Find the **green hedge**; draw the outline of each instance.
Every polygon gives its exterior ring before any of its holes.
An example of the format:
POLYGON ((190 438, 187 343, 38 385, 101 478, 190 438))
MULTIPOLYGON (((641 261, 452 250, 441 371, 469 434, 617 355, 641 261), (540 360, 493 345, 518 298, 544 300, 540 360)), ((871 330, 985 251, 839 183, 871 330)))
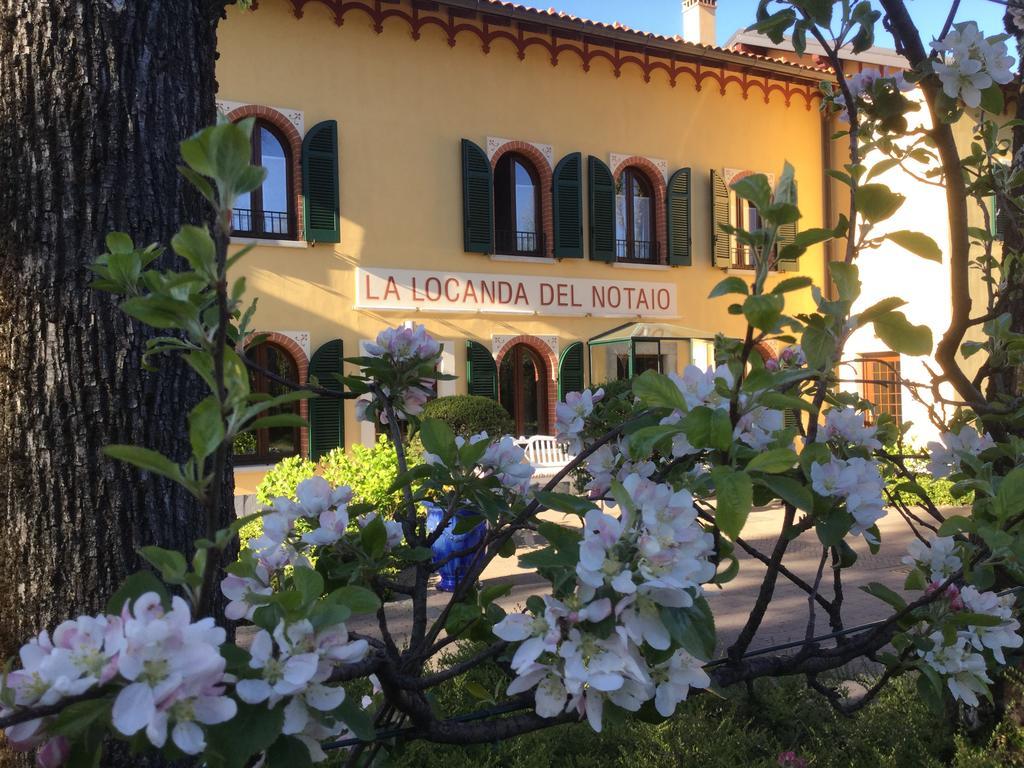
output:
POLYGON ((447 423, 458 436, 469 437, 483 431, 487 432, 489 436, 501 436, 512 433, 516 427, 514 421, 507 411, 496 401, 486 397, 467 395, 457 395, 438 398, 425 404, 421 419, 435 418, 447 423))
MULTIPOLYGON (((939 768, 948 765, 955 748, 952 729, 919 702, 913 677, 897 679, 873 704, 851 719, 839 715, 819 696, 797 679, 758 681, 753 698, 740 688, 726 690, 723 695, 703 694, 681 704, 674 717, 661 724, 647 724, 634 719, 616 718, 610 706, 605 707, 605 728, 598 735, 585 723, 560 726, 495 744, 464 747, 415 742, 402 746, 388 764, 398 768, 668 768, 778 768, 778 754, 792 749, 813 768, 939 768)), ((488 666, 437 688, 437 710, 445 712, 468 712, 492 706, 474 697, 484 691, 501 693, 508 681, 497 667, 488 666)))
MULTIPOLYGON (((401 493, 388 491, 398 473, 397 453, 388 439, 382 435, 374 446, 353 445, 346 451, 339 447, 323 456, 318 464, 301 457, 291 457, 278 462, 264 477, 257 488, 256 496, 259 503, 264 506, 279 496, 295 499, 295 490, 300 482, 316 474, 322 475, 332 487, 349 484, 353 492, 353 503, 371 503, 387 517, 391 516, 401 501, 401 493)), ((262 533, 262 522, 255 520, 242 528, 239 535, 243 544, 262 533)), ((421 449, 414 445, 407 449, 409 467, 421 462, 421 449)))

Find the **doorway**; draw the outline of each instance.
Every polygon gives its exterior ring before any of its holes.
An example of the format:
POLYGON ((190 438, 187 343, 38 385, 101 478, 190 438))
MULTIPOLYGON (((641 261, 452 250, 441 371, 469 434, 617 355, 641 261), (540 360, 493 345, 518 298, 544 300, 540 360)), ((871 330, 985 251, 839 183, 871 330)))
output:
POLYGON ((520 343, 513 346, 503 357, 499 371, 499 398, 502 405, 513 416, 517 436, 527 436, 548 433, 548 380, 545 363, 538 353, 525 344, 520 343))

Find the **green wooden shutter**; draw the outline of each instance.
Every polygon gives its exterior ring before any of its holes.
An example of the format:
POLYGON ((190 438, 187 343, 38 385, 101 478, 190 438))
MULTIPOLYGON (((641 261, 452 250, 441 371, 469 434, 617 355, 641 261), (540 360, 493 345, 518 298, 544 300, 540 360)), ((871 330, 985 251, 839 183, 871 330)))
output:
POLYGON ((552 198, 553 210, 554 242, 553 256, 557 258, 583 258, 582 196, 582 155, 577 152, 564 156, 555 167, 553 178, 553 194, 552 198))
POLYGON ((468 252, 490 254, 494 253, 493 202, 493 182, 490 161, 482 148, 467 139, 462 139, 461 145, 464 230, 464 250, 468 252))
MULTIPOLYGON (((344 447, 344 400, 321 396, 309 400, 309 458, 317 462, 322 456, 335 448, 344 447)), ((334 375, 343 373, 343 343, 341 339, 335 339, 320 346, 313 355, 309 367, 309 377, 316 377, 319 387, 342 393, 343 387, 334 375)))
POLYGON ((681 168, 674 172, 670 178, 667 187, 666 215, 668 235, 668 264, 673 265, 689 266, 692 264, 691 251, 691 168, 681 168))
POLYGON ((310 241, 332 243, 340 243, 339 179, 337 122, 332 119, 315 124, 307 133, 302 144, 303 203, 305 240, 310 241))
POLYGON ((613 175, 607 165, 594 156, 588 156, 589 225, 590 259, 599 261, 612 262, 615 258, 615 184, 613 175))
POLYGON ((712 202, 711 211, 711 231, 713 266, 727 268, 732 265, 732 235, 720 230, 720 225, 731 225, 729 190, 723 179, 716 171, 711 170, 711 179, 712 202))
MULTIPOLYGON (((798 231, 798 222, 795 221, 779 227, 777 237, 777 252, 781 252, 782 248, 794 242, 798 231)), ((778 269, 781 271, 796 271, 798 268, 798 258, 784 259, 778 259, 778 269)), ((798 204, 796 183, 794 180, 794 203, 798 204)))
POLYGON ((991 197, 993 213, 991 216, 991 222, 992 234, 997 241, 1004 242, 1009 222, 1009 216, 1005 205, 999 204, 996 197, 991 197))
POLYGON ((490 398, 496 400, 498 396, 497 387, 497 370, 495 362, 491 354, 487 348, 478 342, 468 339, 466 343, 467 353, 467 376, 468 394, 490 398))
POLYGON ((558 396, 560 402, 564 402, 566 394, 570 392, 581 392, 584 388, 584 351, 582 342, 577 341, 568 345, 562 352, 559 359, 558 384, 558 396))

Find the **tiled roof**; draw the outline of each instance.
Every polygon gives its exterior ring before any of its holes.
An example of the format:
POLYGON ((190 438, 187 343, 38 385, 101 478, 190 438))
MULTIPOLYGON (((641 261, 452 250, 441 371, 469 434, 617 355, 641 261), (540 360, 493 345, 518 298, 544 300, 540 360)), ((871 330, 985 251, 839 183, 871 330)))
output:
POLYGON ((500 0, 480 0, 447 2, 440 0, 444 4, 457 5, 463 9, 474 5, 479 12, 494 11, 532 16, 539 22, 558 22, 578 27, 598 36, 609 34, 633 38, 636 44, 644 44, 655 47, 684 47, 697 55, 705 54, 715 58, 721 57, 749 59, 753 63, 769 63, 773 65, 781 65, 796 72, 819 75, 823 74, 832 75, 828 68, 798 64, 780 57, 772 57, 743 50, 690 42, 679 36, 665 36, 634 29, 617 22, 610 24, 579 17, 551 8, 545 10, 522 4, 500 0))

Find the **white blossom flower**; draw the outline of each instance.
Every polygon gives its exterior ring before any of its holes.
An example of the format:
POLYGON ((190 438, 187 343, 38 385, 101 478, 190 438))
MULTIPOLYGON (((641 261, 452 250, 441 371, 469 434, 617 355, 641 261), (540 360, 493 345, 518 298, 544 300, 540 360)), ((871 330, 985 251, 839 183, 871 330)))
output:
POLYGON ((423 325, 413 324, 395 328, 387 328, 379 333, 375 343, 369 343, 365 345, 366 354, 375 357, 390 357, 393 362, 400 364, 415 360, 428 360, 439 355, 441 351, 440 344, 430 336, 423 325))
POLYGON ((965 455, 976 456, 995 445, 994 441, 988 433, 979 434, 973 426, 963 425, 958 433, 944 432, 940 437, 941 443, 933 441, 928 443, 926 447, 931 456, 926 471, 934 477, 941 478, 960 471, 961 467, 961 457, 965 455))
POLYGON ((954 537, 935 537, 927 544, 917 539, 912 539, 907 548, 909 554, 901 559, 903 563, 912 567, 922 563, 931 581, 942 583, 962 568, 962 561, 956 553, 956 543, 954 537))
POLYGON ((757 406, 740 417, 733 432, 733 437, 741 442, 758 451, 764 450, 774 439, 775 434, 784 428, 784 416, 783 412, 761 406, 757 406))
POLYGON ((1003 648, 1019 648, 1024 644, 1024 640, 1019 633, 1020 625, 1018 620, 1013 617, 1014 598, 1012 594, 1000 596, 993 592, 979 592, 974 586, 968 585, 959 592, 966 611, 990 616, 1001 619, 1003 623, 993 626, 971 625, 964 635, 977 650, 990 649, 998 664, 1006 665, 1003 648))
POLYGON ((702 662, 680 648, 665 662, 654 667, 652 671, 652 676, 656 686, 655 705, 658 712, 665 717, 671 716, 679 703, 686 700, 691 688, 703 689, 710 686, 710 678, 703 668, 702 662))
POLYGON ((863 415, 852 408, 843 406, 830 409, 826 414, 826 418, 817 435, 817 442, 826 442, 833 439, 839 438, 853 445, 871 449, 881 449, 881 442, 876 438, 877 427, 873 425, 866 425, 863 415))
POLYGON ((525 452, 523 448, 516 444, 512 437, 507 435, 489 445, 480 461, 480 466, 494 474, 504 487, 519 494, 526 494, 529 489, 531 480, 534 473, 534 467, 525 460, 525 452))
POLYGON ((572 454, 581 451, 582 443, 580 435, 584 428, 586 418, 592 414, 594 406, 604 397, 604 389, 599 389, 595 392, 587 389, 582 392, 571 392, 566 394, 565 401, 556 405, 556 428, 557 440, 567 444, 568 449, 572 454))
POLYGON ((882 496, 884 481, 880 474, 877 462, 857 457, 841 459, 831 456, 829 463, 814 463, 811 468, 812 489, 820 495, 836 497, 845 500, 847 510, 855 520, 849 531, 854 535, 867 534, 867 530, 886 514, 882 496))
POLYGON ((172 609, 164 612, 159 595, 147 593, 125 607, 122 613, 123 631, 117 661, 118 673, 130 683, 117 694, 112 711, 112 723, 120 733, 130 736, 144 729, 148 739, 154 746, 162 747, 166 740, 168 729, 173 723, 172 740, 179 749, 188 754, 198 754, 206 745, 200 724, 216 724, 234 717, 236 705, 223 691, 225 661, 218 651, 226 638, 225 630, 215 625, 211 617, 192 623, 188 605, 179 597, 172 598, 172 609))
POLYGON ((940 674, 946 677, 947 686, 954 697, 973 707, 977 707, 979 703, 978 696, 986 693, 992 680, 988 677, 985 659, 981 654, 973 651, 966 637, 958 635, 953 644, 945 645, 942 632, 933 632, 930 637, 934 644, 932 650, 926 652, 923 657, 925 662, 940 674))

